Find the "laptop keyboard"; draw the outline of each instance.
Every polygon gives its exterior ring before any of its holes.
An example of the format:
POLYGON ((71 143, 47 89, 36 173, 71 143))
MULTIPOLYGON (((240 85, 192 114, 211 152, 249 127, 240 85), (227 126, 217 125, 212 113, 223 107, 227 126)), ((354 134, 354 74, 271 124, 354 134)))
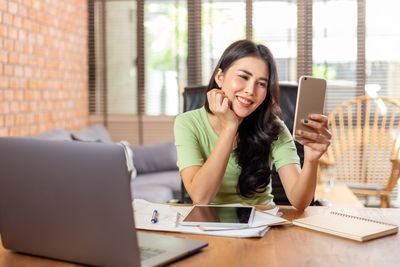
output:
POLYGON ((150 258, 156 256, 165 252, 165 250, 157 249, 146 247, 140 247, 140 257, 142 261, 150 258))

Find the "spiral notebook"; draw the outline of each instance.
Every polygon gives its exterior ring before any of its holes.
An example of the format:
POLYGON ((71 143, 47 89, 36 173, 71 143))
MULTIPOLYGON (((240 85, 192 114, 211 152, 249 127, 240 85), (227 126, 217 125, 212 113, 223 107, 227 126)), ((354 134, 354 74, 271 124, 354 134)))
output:
POLYGON ((378 221, 331 211, 330 213, 321 215, 315 215, 299 219, 293 220, 293 224, 302 227, 338 236, 355 240, 360 242, 381 237, 388 235, 398 233, 398 226, 378 221))

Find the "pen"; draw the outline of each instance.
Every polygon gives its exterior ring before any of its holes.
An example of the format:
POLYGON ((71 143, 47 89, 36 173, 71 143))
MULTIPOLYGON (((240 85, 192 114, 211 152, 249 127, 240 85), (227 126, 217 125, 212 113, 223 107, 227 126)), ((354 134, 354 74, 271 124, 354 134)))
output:
POLYGON ((151 221, 153 224, 158 222, 158 217, 157 219, 158 213, 158 212, 159 211, 155 210, 153 212, 151 221))

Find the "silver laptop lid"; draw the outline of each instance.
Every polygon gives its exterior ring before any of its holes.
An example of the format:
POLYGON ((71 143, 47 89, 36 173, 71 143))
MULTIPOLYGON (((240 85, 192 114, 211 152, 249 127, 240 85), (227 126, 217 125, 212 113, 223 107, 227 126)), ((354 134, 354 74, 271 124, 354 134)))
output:
POLYGON ((0 138, 0 231, 4 247, 15 251, 85 264, 107 266, 139 266, 140 262, 136 235, 134 225, 129 176, 126 166, 125 154, 121 145, 61 141, 48 141, 24 138, 0 138))

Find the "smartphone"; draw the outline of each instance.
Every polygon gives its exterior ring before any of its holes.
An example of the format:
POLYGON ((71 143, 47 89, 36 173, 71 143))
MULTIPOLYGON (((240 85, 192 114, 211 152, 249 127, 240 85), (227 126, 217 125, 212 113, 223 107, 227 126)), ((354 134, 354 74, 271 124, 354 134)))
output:
POLYGON ((293 131, 293 136, 294 140, 299 141, 307 141, 308 139, 302 137, 296 134, 297 130, 309 131, 313 131, 313 129, 303 124, 302 121, 304 119, 309 119, 308 114, 322 114, 324 106, 325 101, 326 87, 326 79, 317 78, 310 76, 301 76, 299 79, 299 83, 296 104, 295 116, 294 120, 293 131))
POLYGON ((180 225, 201 226, 228 227, 239 227, 239 228, 251 226, 253 219, 255 211, 254 207, 233 206, 215 205, 195 205, 189 213, 183 220, 180 225))

